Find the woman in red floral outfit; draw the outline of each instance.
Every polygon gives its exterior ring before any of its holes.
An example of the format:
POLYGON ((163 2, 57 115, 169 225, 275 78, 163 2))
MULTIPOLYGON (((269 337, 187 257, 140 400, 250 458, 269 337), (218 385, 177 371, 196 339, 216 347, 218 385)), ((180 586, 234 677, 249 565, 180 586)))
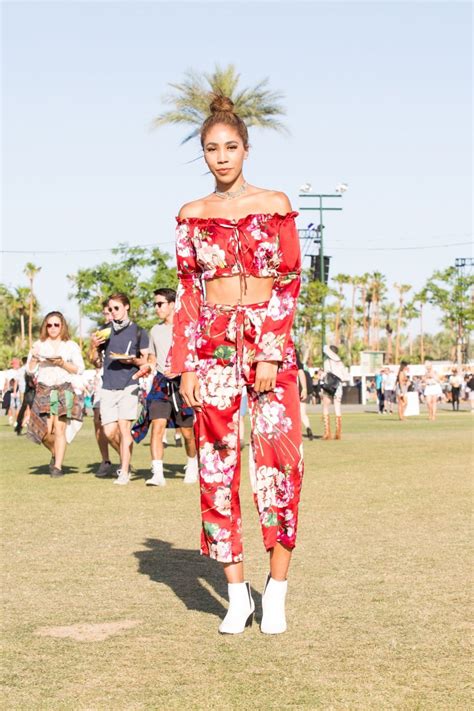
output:
POLYGON ((199 456, 202 519, 201 552, 223 563, 228 585, 230 605, 218 631, 231 634, 242 632, 253 616, 254 606, 249 584, 244 581, 239 494, 240 472, 239 411, 243 386, 247 388, 251 422, 252 484, 266 549, 270 552, 270 570, 262 600, 262 632, 274 634, 286 631, 285 602, 288 569, 296 536, 298 507, 303 470, 303 459, 295 351, 290 335, 300 284, 301 261, 298 235, 288 198, 283 193, 257 188, 246 183, 241 169, 248 154, 248 136, 245 124, 233 111, 233 102, 224 96, 214 96, 210 107, 211 113, 202 126, 201 137, 205 160, 217 183, 214 193, 182 206, 177 221, 177 256, 179 283, 170 360, 170 373, 182 373, 181 390, 185 403, 196 410, 195 430, 199 456))

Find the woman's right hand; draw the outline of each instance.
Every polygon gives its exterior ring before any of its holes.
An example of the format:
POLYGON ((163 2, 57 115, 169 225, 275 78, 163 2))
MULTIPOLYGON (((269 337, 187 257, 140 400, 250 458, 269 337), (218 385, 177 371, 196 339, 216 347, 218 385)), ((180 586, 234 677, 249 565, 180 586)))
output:
POLYGON ((29 358, 29 365, 34 368, 36 367, 40 359, 39 348, 36 344, 31 350, 29 358))
POLYGON ((181 375, 181 382, 179 391, 187 406, 191 407, 196 410, 201 411, 202 403, 200 396, 200 389, 197 374, 193 371, 190 372, 186 372, 181 375))

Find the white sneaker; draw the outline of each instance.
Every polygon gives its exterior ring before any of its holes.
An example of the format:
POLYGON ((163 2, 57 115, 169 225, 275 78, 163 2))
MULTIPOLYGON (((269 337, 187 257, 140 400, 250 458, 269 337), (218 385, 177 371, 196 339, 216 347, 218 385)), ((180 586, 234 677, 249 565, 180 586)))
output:
MULTIPOLYGON (((116 470, 111 472, 112 475, 119 477, 121 472, 120 464, 116 469, 116 470)), ((136 469, 131 465, 129 465, 129 476, 136 474, 136 469)), ((112 467, 114 466, 113 464, 112 467)))
POLYGON ((130 481, 130 476, 128 473, 124 473, 120 470, 117 470, 117 472, 118 478, 112 483, 120 485, 125 485, 129 483, 130 481))
POLYGON ((159 486, 164 487, 166 484, 166 480, 165 480, 163 472, 158 472, 160 473, 154 473, 152 477, 145 482, 147 486, 159 486))
POLYGON ((197 483, 198 479, 198 470, 196 466, 192 465, 185 466, 185 474, 183 482, 185 484, 193 484, 197 483))

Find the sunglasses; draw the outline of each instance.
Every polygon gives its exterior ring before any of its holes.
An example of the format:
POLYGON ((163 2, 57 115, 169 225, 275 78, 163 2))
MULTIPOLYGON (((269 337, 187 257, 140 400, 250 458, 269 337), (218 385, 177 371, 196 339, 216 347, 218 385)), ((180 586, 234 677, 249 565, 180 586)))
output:
POLYGON ((156 301, 158 302, 154 302, 154 306, 160 308, 164 305, 168 303, 167 301, 156 301))
POLYGON ((113 306, 108 308, 109 313, 112 313, 112 311, 119 311, 121 308, 121 306, 113 306))
POLYGON ((48 328, 60 328, 61 326, 61 324, 59 323, 49 323, 45 326, 48 328))

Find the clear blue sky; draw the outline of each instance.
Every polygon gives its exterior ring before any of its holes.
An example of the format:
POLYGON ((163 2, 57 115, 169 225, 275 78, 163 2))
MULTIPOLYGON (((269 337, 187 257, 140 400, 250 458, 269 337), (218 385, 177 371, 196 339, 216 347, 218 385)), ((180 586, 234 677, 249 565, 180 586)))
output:
MULTIPOLYGON (((332 192, 338 181, 349 182, 341 213, 328 214, 325 220, 326 252, 332 256, 331 273, 381 270, 390 282, 405 282, 419 288, 434 270, 452 264, 456 256, 470 256, 470 245, 443 247, 472 239, 471 122, 471 4, 467 2, 158 2, 3 2, 3 214, 2 218, 3 250, 51 250, 104 249, 125 241, 134 244, 159 244, 173 253, 174 216, 181 205, 213 188, 201 162, 188 163, 200 153, 197 142, 180 146, 186 127, 169 127, 150 132, 151 118, 165 108, 161 100, 169 82, 179 81, 187 68, 209 72, 216 64, 235 63, 246 86, 269 76, 271 87, 284 92, 290 136, 253 130, 246 178, 254 184, 284 190, 298 209, 298 187, 308 180, 317 192, 332 192)), ((106 251, 93 253, 45 254, 2 254, 3 280, 13 287, 26 282, 21 269, 30 260, 43 267, 36 286, 43 309, 58 308, 77 321, 77 308, 68 298, 67 274, 110 257, 106 251)), ((303 212, 298 225, 304 227, 312 219, 303 212)), ((433 313, 428 325, 434 330, 437 324, 433 313)))

